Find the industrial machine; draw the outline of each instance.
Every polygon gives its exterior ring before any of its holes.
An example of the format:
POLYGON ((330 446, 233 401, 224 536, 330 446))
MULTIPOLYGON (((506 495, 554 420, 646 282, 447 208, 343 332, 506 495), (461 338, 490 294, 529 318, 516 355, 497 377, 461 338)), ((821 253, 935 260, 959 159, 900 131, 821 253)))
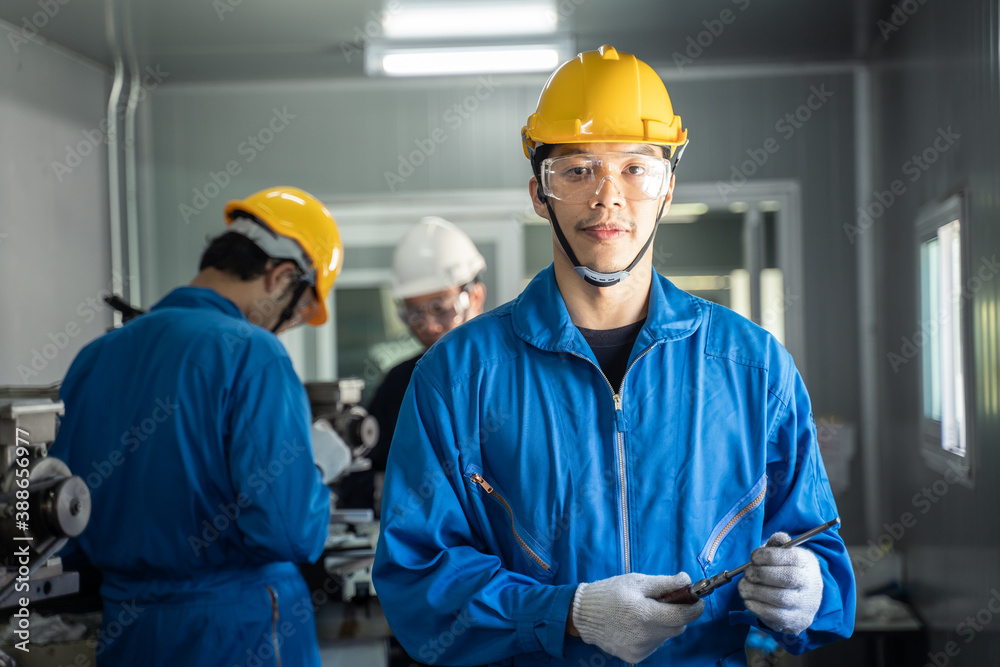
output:
MULTIPOLYGON (((379 529, 371 509, 343 509, 334 507, 331 514, 330 530, 323 561, 324 575, 333 580, 341 600, 346 601, 371 594, 371 568, 379 529)), ((352 461, 341 477, 370 469, 371 463, 367 455, 378 441, 379 427, 375 418, 367 413, 360 403, 365 381, 354 377, 325 382, 307 382, 305 386, 310 403, 314 422, 326 420, 351 450, 352 461)), ((332 484, 335 498, 337 484, 332 484)))
POLYGON ((78 577, 76 572, 63 572, 60 559, 53 557, 70 538, 79 535, 88 523, 91 507, 89 489, 82 478, 73 475, 64 462, 46 456, 48 446, 55 438, 58 416, 63 414, 64 406, 57 398, 58 387, 0 387, 0 512, 0 608, 19 605, 23 598, 33 601, 74 593, 78 591, 78 577))
MULTIPOLYGON (((89 489, 81 477, 73 476, 64 462, 46 456, 48 447, 55 439, 59 416, 65 411, 56 387, 0 387, 0 611, 11 612, 11 628, 25 645, 17 647, 27 651, 29 605, 47 599, 76 593, 80 589, 78 572, 64 572, 60 558, 56 557, 69 538, 79 535, 88 524, 91 508, 89 489)), ((9 656, 0 651, 0 665, 14 665, 9 656)))

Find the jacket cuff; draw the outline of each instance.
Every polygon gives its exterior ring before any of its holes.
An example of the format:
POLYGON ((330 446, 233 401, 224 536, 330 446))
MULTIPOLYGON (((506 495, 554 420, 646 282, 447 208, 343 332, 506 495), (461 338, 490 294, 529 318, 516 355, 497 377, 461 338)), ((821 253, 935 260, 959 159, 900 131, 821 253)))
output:
POLYGON ((563 658, 566 633, 566 622, 577 585, 567 585, 565 586, 546 586, 547 590, 539 607, 537 617, 524 620, 518 623, 518 636, 524 652, 529 653, 542 651, 556 658, 563 658))

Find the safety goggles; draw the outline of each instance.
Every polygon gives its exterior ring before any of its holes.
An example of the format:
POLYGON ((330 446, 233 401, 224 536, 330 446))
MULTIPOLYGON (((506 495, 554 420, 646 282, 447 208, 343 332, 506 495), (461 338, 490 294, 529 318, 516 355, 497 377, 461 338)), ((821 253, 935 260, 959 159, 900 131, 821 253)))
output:
POLYGON ((293 299, 295 299, 295 303, 285 308, 274 327, 272 331, 276 333, 290 329, 301 324, 310 322, 319 310, 319 305, 314 286, 307 280, 303 279, 301 272, 296 276, 297 281, 291 289, 293 299))
POLYGON ((319 309, 319 302, 317 298, 314 286, 306 281, 309 286, 304 291, 296 305, 294 318, 297 323, 309 323, 317 313, 319 309))
POLYGON ((400 318, 413 329, 421 329, 425 327, 432 321, 444 328, 463 322, 470 305, 470 297, 469 293, 474 283, 469 283, 462 288, 458 295, 441 297, 420 306, 409 306, 401 301, 396 304, 400 318))
POLYGON ((577 154, 549 158, 542 161, 540 173, 542 190, 547 197, 569 202, 584 202, 596 195, 608 179, 624 199, 641 201, 656 199, 667 194, 670 186, 671 165, 667 159, 643 154, 623 153, 577 154))

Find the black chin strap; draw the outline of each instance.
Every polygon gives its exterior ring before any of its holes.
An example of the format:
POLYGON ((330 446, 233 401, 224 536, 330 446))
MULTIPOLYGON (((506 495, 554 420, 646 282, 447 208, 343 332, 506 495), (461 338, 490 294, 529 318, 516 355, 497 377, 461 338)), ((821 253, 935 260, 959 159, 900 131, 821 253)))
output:
POLYGON ((550 215, 550 220, 560 244, 566 253, 578 275, 588 283, 598 287, 605 287, 614 285, 625 279, 635 267, 646 253, 652 244, 656 233, 659 221, 666 203, 666 199, 662 202, 650 235, 638 254, 626 269, 609 273, 599 272, 582 265, 577 258, 560 227, 548 198, 539 187, 538 196, 545 204, 550 215))
POLYGON ((282 325, 293 317, 299 300, 306 289, 310 286, 308 282, 300 280, 297 285, 293 294, 293 298, 289 304, 282 312, 278 321, 271 331, 276 334, 282 325))

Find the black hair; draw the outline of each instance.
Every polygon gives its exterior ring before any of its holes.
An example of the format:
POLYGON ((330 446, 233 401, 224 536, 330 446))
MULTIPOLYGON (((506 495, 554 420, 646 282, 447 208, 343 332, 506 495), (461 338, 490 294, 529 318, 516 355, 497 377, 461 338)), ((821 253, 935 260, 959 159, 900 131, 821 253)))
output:
POLYGON ((200 262, 199 269, 214 268, 239 278, 244 281, 250 281, 264 274, 271 258, 255 244, 243 235, 235 232, 227 232, 211 240, 210 244, 203 254, 200 262))

